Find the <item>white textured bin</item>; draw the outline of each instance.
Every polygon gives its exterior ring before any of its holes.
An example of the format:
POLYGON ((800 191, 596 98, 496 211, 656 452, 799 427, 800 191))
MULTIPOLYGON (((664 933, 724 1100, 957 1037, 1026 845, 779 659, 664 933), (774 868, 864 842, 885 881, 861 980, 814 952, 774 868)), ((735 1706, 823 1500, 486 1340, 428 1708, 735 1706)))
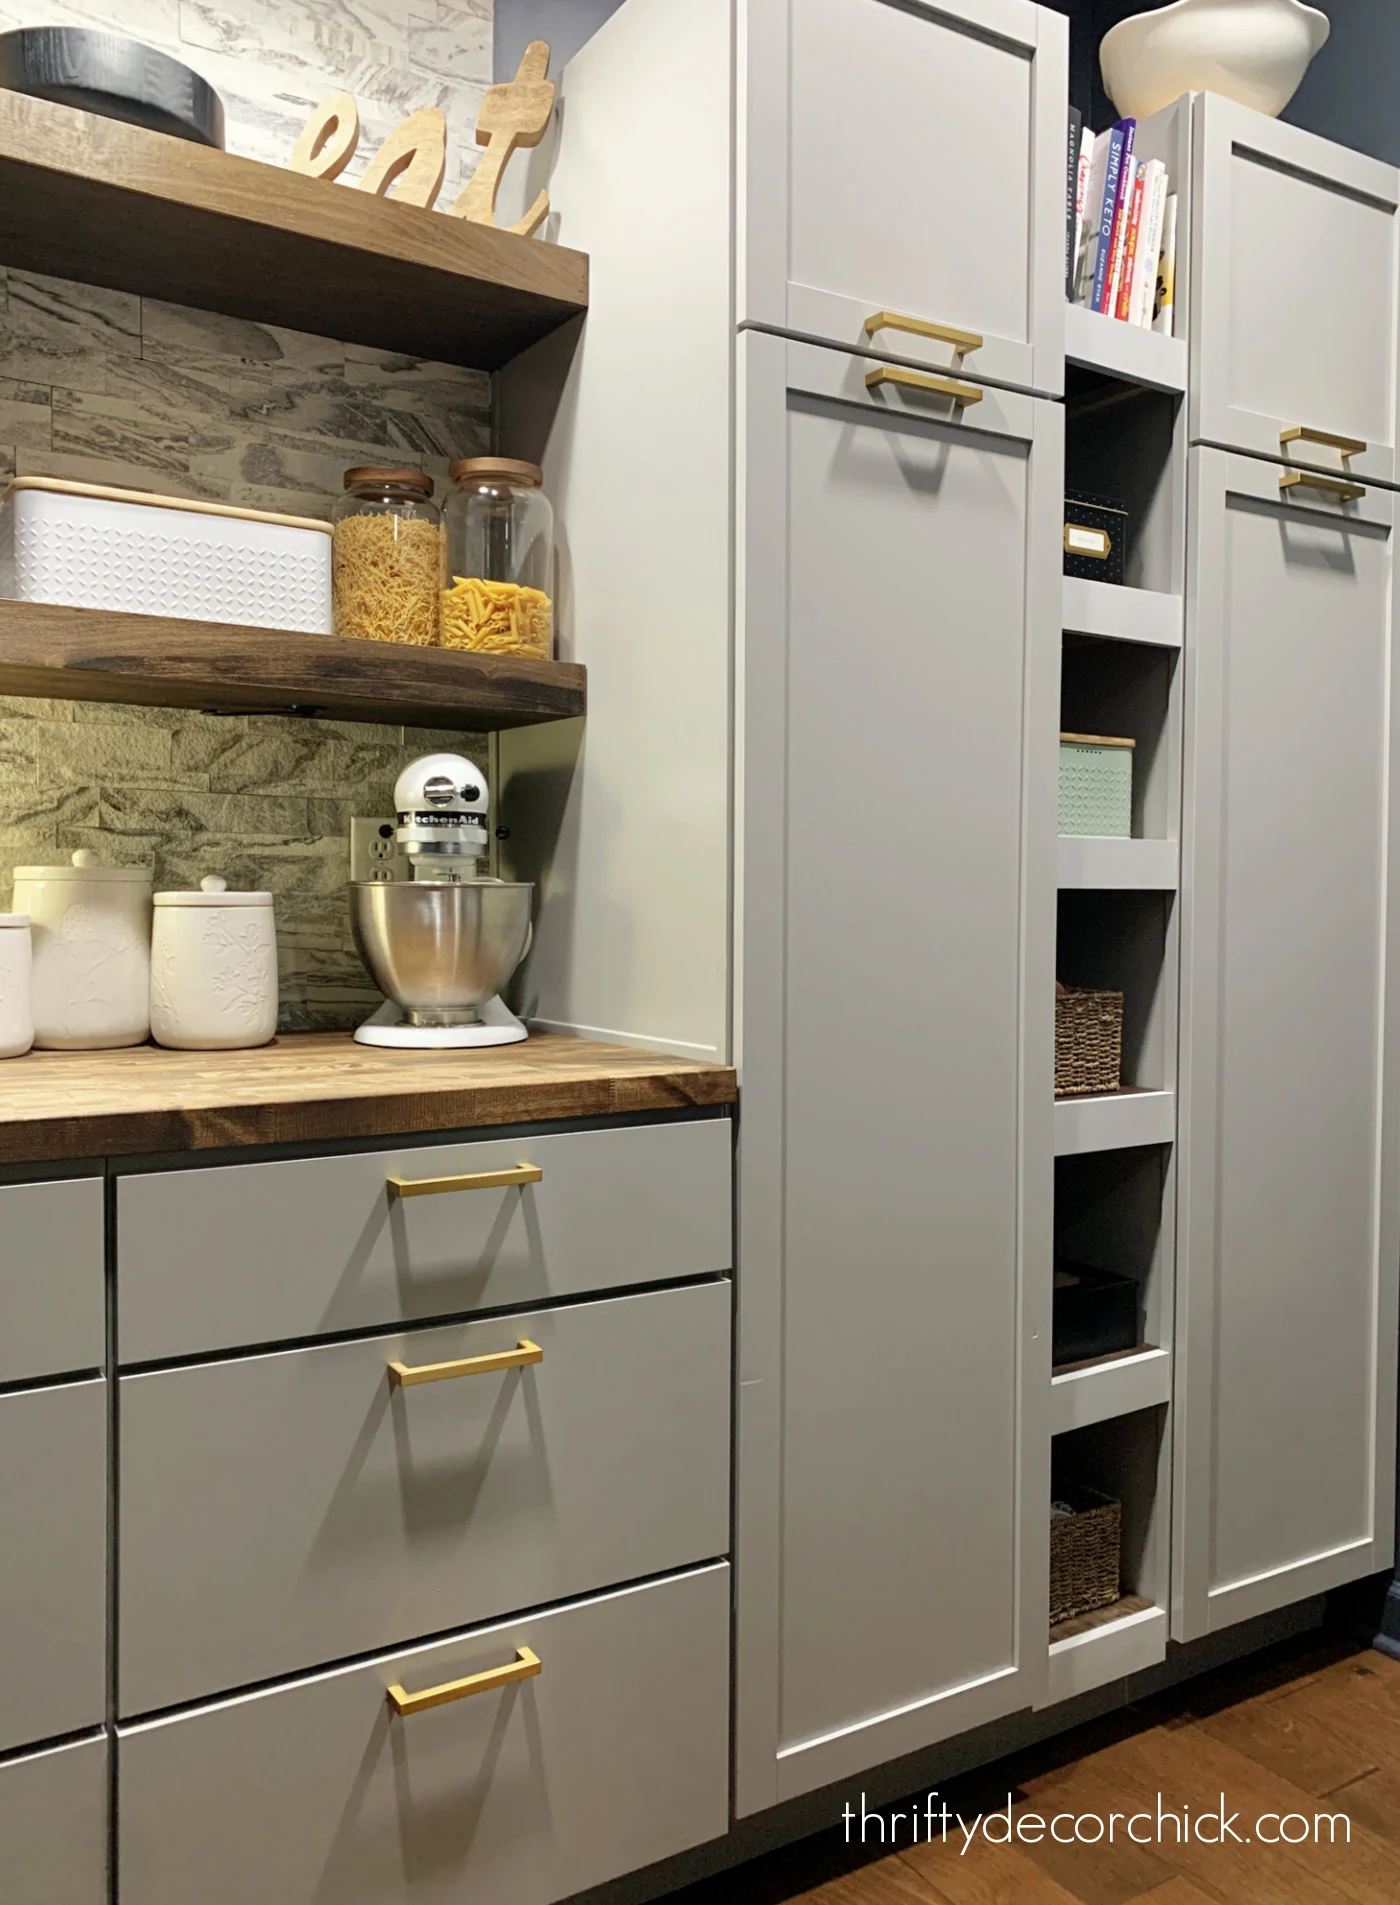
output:
POLYGON ((43 478, 20 478, 9 484, 0 513, 0 595, 19 600, 331 634, 331 535, 328 523, 222 505, 43 478))

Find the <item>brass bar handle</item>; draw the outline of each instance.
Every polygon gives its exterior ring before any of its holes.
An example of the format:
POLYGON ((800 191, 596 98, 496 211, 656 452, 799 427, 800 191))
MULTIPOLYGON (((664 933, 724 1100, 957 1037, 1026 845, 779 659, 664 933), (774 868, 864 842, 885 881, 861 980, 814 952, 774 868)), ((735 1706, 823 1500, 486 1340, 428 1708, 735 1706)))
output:
POLYGON ((980 334, 894 312, 884 310, 873 313, 865 320, 864 329, 867 337, 874 337, 882 330, 894 330, 947 343, 953 346, 954 354, 959 357, 983 347, 984 337, 980 334))
POLYGON ((389 1703, 397 1715, 404 1717, 471 1697, 477 1694, 507 1687, 537 1676, 542 1672, 542 1662, 532 1649, 523 1646, 518 1648, 514 1662, 412 1694, 407 1693, 401 1685, 391 1684, 385 1689, 389 1703))
POLYGON ((1297 426, 1281 431, 1279 439, 1281 447, 1294 442, 1308 443, 1338 449, 1344 460, 1352 456, 1363 454, 1368 448, 1366 441, 1304 426, 1297 426))
POLYGON ((399 1361, 390 1361, 387 1365, 391 1387, 407 1387, 462 1377, 487 1374, 542 1363, 544 1350, 530 1339, 520 1339, 512 1350, 421 1366, 409 1366, 399 1361))
POLYGON ((390 1197, 401 1198, 540 1183, 543 1175, 542 1168, 531 1164, 523 1163, 503 1170, 417 1180, 391 1176, 386 1179, 390 1197))
POLYGON ((1322 474, 1303 470, 1288 470, 1279 476, 1279 488, 1282 493, 1296 487, 1304 487, 1320 491, 1344 500, 1355 500, 1367 495, 1367 488, 1361 484, 1322 474))
POLYGON ((873 390, 885 383, 948 397, 961 408, 983 401, 984 392, 981 388, 942 377, 920 373, 895 366, 883 365, 866 373, 865 382, 868 389, 873 390))

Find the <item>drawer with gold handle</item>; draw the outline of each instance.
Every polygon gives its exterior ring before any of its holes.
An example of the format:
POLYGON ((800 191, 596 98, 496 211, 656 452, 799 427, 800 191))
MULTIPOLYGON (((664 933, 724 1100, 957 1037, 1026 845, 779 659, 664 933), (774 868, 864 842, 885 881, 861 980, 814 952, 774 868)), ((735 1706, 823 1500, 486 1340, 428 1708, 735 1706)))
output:
POLYGON ((454 1680, 411 1694, 398 1684, 390 1684, 386 1690, 389 1703, 398 1716, 408 1716, 480 1694, 501 1689, 541 1675, 542 1661, 529 1647, 519 1647, 513 1662, 454 1680))
POLYGON ((1359 500, 1367 495, 1366 486, 1349 480, 1307 470, 1290 470, 1280 474, 1278 481, 1280 493, 1302 488, 1333 496, 1345 501, 1359 500))
POLYGON ((985 393, 980 387, 929 373, 917 372, 897 366, 882 365, 867 372, 864 379, 867 390, 874 391, 886 385, 917 393, 947 398, 960 408, 971 406, 982 401, 985 393))
POLYGON ((1291 443, 1299 443, 1335 449, 1345 462, 1352 457, 1365 454, 1369 444, 1364 440, 1306 426, 1292 426, 1281 431, 1279 437, 1280 447, 1286 450, 1291 443))
POLYGON ((732 1124, 727 1116, 369 1151, 348 1155, 143 1173, 117 1183, 121 1355, 129 1363, 171 1362, 223 1350, 362 1332, 724 1272, 732 1264, 732 1124))
POLYGON ((196 1873, 198 1905, 313 1905, 320 1899, 359 1905, 551 1905, 723 1834, 728 1826, 729 1569, 719 1563, 416 1646, 399 1644, 377 1657, 280 1684, 254 1698, 221 1701, 153 1722, 122 1727, 119 1766, 121 1895, 144 1905, 189 1905, 196 1873))
POLYGON ((948 344, 957 359, 983 348, 983 335, 955 327, 883 309, 872 314, 865 320, 864 331, 868 338, 875 339, 885 330, 948 344))
POLYGON ((704 1561, 729 1551, 730 1284, 720 1280, 464 1323, 129 1375, 121 1378, 121 1696, 124 1715, 146 1713, 396 1645, 408 1636, 449 1630, 704 1561))

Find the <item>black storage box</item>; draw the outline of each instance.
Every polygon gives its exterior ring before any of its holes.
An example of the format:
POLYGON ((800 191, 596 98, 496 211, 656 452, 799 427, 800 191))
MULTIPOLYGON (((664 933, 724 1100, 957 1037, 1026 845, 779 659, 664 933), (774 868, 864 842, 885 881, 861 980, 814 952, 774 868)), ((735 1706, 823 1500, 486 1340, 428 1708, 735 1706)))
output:
POLYGON ((1067 575, 1121 585, 1124 580, 1124 560, 1129 518, 1127 510, 1111 499, 1067 490, 1065 496, 1063 572, 1067 575))
POLYGON ((1055 1258, 1053 1284, 1052 1362, 1057 1367, 1117 1353, 1128 1353, 1139 1347, 1137 1282, 1126 1276, 1059 1257, 1055 1258))

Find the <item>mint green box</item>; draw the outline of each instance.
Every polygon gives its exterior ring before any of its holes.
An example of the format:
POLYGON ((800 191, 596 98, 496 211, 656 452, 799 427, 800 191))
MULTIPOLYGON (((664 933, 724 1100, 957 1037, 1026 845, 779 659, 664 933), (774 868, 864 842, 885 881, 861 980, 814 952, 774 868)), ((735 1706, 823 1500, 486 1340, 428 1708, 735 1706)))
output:
POLYGON ((1134 743, 1131 739, 1061 733, 1059 757, 1059 831, 1061 835, 1129 838, 1132 830, 1132 780, 1134 743))

